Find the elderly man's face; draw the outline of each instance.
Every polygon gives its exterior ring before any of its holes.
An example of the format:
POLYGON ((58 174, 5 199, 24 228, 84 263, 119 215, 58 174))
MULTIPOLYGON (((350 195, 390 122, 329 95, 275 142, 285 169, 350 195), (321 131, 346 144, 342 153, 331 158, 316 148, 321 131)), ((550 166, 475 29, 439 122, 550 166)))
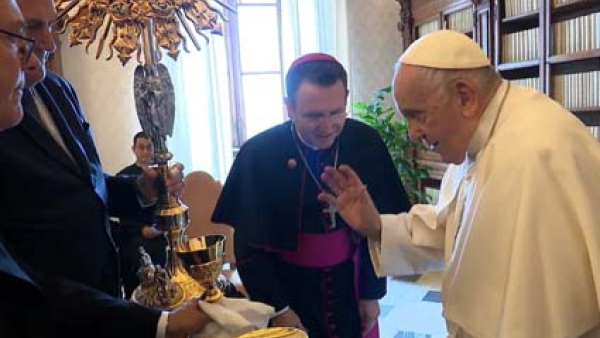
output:
POLYGON ((471 124, 464 115, 463 107, 460 102, 460 98, 455 95, 450 84, 446 84, 442 89, 433 84, 426 83, 419 67, 404 65, 399 68, 394 80, 394 95, 398 110, 408 120, 410 137, 414 140, 424 141, 429 147, 439 153, 445 162, 458 164, 464 161, 469 141, 472 135, 470 128, 471 124))
POLYGON ((23 45, 23 41, 6 33, 7 32, 23 35, 24 30, 23 19, 19 10, 14 0, 0 0, 0 27, 4 32, 0 33, 0 64, 2 68, 0 72, 0 131, 3 131, 19 123, 23 114, 21 105, 21 101, 24 84, 24 76, 22 71, 23 45))
POLYGON ((287 103, 288 116, 293 120, 297 131, 304 142, 310 146, 319 149, 326 149, 331 147, 342 130, 346 119, 346 110, 347 94, 346 89, 342 81, 337 82, 331 86, 323 86, 305 81, 300 84, 297 92, 295 104, 290 102, 287 103))
POLYGON ((52 0, 17 0, 26 23, 28 35, 36 40, 36 48, 35 52, 41 62, 36 66, 33 65, 25 68, 27 87, 31 86, 41 81, 45 77, 46 71, 46 63, 48 56, 56 51, 56 43, 52 32, 54 22, 56 18, 56 12, 54 8, 52 0))

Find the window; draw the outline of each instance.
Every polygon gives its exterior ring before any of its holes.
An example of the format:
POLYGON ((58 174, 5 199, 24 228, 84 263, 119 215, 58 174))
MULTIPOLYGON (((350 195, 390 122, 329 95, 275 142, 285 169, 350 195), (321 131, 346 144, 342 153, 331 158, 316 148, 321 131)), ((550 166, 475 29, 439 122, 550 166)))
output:
POLYGON ((230 48, 234 97, 233 136, 233 143, 234 151, 240 147, 245 140, 270 127, 284 121, 285 116, 282 101, 282 76, 280 36, 280 1, 258 0, 242 0, 237 3, 237 14, 230 16, 230 31, 226 32, 230 44, 230 48))
POLYGON ((231 15, 226 34, 228 41, 232 72, 232 86, 234 98, 233 127, 233 146, 235 153, 247 139, 271 127, 283 122, 287 118, 284 102, 284 75, 291 62, 300 54, 322 50, 318 42, 320 33, 317 29, 317 18, 319 11, 319 1, 295 0, 238 0, 235 6, 238 14, 231 15))

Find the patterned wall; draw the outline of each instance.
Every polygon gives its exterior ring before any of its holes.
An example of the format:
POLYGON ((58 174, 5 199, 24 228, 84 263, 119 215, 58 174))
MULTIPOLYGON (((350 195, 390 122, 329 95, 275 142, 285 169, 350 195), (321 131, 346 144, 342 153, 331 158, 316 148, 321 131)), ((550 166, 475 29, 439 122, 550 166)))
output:
POLYGON ((350 62, 350 89, 352 102, 361 101, 369 101, 374 90, 387 86, 391 83, 394 65, 402 51, 401 35, 397 28, 400 6, 395 0, 347 0, 347 6, 349 46, 350 62))

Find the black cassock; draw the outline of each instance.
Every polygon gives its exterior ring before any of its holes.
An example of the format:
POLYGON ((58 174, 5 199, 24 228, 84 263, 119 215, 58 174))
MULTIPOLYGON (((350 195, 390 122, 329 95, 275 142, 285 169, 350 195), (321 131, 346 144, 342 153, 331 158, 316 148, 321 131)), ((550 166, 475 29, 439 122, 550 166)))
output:
MULTIPOLYGON (((334 164, 339 141, 338 164, 346 164, 352 167, 366 184, 376 206, 381 213, 397 213, 409 210, 410 204, 385 145, 375 130, 361 122, 348 119, 339 138, 330 149, 313 151, 294 137, 290 121, 270 129, 248 140, 237 155, 212 218, 214 222, 229 224, 235 228, 235 252, 238 270, 251 299, 274 306, 277 312, 288 305, 299 315, 311 338, 330 337, 361 337, 361 327, 356 294, 362 299, 379 299, 386 294, 386 280, 375 276, 366 241, 353 233, 346 246, 353 248, 356 254, 332 266, 319 267, 292 264, 283 256, 298 249, 299 242, 303 235, 325 234, 330 235, 340 231, 348 231, 348 227, 338 215, 335 228, 323 211, 327 206, 316 199, 320 189, 307 169, 299 150, 304 153, 306 161, 318 179, 323 166, 334 164)), ((319 258, 320 250, 309 255, 319 258)))

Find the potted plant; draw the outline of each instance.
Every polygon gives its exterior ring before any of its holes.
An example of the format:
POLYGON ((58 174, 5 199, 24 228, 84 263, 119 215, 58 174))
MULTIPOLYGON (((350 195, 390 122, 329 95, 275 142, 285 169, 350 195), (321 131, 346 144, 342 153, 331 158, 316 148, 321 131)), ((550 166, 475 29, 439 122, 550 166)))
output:
POLYGON ((391 87, 387 87, 375 91, 373 99, 370 103, 364 102, 357 102, 353 104, 354 111, 356 116, 376 130, 382 138, 388 149, 409 197, 412 203, 430 203, 430 198, 421 187, 421 180, 429 178, 429 170, 427 167, 417 166, 415 157, 417 149, 426 149, 423 145, 410 139, 408 131, 408 123, 405 118, 396 116, 395 110, 389 100, 391 91, 391 87))

